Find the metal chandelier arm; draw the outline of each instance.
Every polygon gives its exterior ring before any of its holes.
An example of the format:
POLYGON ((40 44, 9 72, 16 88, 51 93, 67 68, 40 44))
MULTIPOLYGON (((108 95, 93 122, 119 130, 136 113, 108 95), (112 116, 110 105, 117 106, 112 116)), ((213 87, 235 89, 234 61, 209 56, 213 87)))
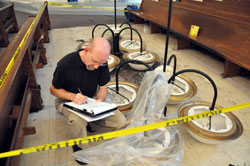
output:
POLYGON ((125 61, 125 62, 119 65, 116 71, 116 91, 117 95, 119 92, 119 88, 118 83, 119 79, 118 76, 120 69, 120 68, 129 63, 140 64, 141 64, 145 66, 151 71, 153 70, 149 65, 141 61, 137 60, 128 60, 130 61, 125 61))
MULTIPOLYGON (((141 46, 140 47, 140 54, 142 54, 142 38, 139 32, 135 29, 131 27, 132 28, 128 27, 123 28, 119 33, 118 36, 119 39, 121 32, 122 32, 127 29, 130 29, 136 32, 138 35, 140 39, 141 46)), ((132 33, 131 32, 131 34, 132 34, 132 33)))
POLYGON ((125 22, 123 23, 119 26, 120 28, 125 24, 127 24, 130 28, 131 29, 130 34, 131 32, 130 36, 131 42, 133 38, 132 37, 132 28, 131 30, 132 27, 130 23, 129 22, 125 22))
POLYGON ((184 69, 186 70, 182 70, 175 73, 168 81, 169 84, 173 81, 176 76, 183 73, 190 72, 198 73, 198 74, 202 75, 208 79, 212 85, 214 90, 214 95, 211 107, 208 109, 213 110, 214 110, 215 105, 217 98, 217 89, 216 85, 212 79, 205 73, 198 70, 192 69, 184 69))
POLYGON ((95 29, 99 26, 104 26, 108 28, 106 29, 111 29, 108 25, 104 24, 99 24, 95 25, 95 26, 92 30, 92 38, 94 38, 94 33, 95 29))
MULTIPOLYGON (((172 55, 171 55, 167 62, 167 65, 171 65, 170 64, 172 60, 173 58, 174 60, 174 64, 172 77, 176 72, 177 60, 177 59, 175 54, 174 54, 172 55)), ((176 78, 173 78, 173 82, 175 79, 176 78)))

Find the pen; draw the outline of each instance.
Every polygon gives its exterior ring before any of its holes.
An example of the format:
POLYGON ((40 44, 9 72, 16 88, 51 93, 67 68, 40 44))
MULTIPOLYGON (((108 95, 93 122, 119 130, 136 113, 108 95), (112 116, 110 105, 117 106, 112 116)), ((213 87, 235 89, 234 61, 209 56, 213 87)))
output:
POLYGON ((78 88, 79 93, 83 95, 80 89, 78 88))
MULTIPOLYGON (((80 89, 78 88, 77 88, 79 92, 79 93, 83 95, 80 89)), ((87 103, 87 102, 88 101, 84 102, 87 103)))

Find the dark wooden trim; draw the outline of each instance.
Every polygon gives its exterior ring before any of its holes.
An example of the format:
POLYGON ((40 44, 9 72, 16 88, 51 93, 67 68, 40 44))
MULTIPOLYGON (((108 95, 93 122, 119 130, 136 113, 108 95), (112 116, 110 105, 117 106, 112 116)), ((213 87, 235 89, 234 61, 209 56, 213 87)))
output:
POLYGON ((28 127, 23 127, 23 134, 24 136, 36 134, 36 128, 34 126, 30 126, 28 127))
MULTIPOLYGON (((23 128, 25 128, 26 124, 26 123, 31 105, 32 93, 32 91, 27 88, 26 89, 22 102, 20 111, 18 119, 16 125, 13 137, 11 146, 10 150, 21 149, 23 144, 24 136, 25 135, 24 132, 23 128)), ((19 164, 20 156, 14 156, 16 157, 11 157, 7 159, 6 166, 18 166, 19 164)), ((27 85, 26 88, 28 85, 27 83, 27 85)))
POLYGON ((17 119, 20 112, 20 108, 21 109, 19 105, 14 105, 12 111, 11 116, 10 114, 10 119, 16 120, 17 119))
POLYGON ((9 33, 14 33, 18 32, 18 27, 16 18, 14 10, 14 5, 15 4, 11 3, 2 8, 0 8, 0 34, 1 32, 0 45, 2 47, 7 47, 9 43, 8 34, 9 33))
POLYGON ((188 49, 192 46, 191 45, 190 41, 180 37, 177 37, 178 46, 177 47, 178 51, 180 49, 188 49))
POLYGON ((155 33, 162 33, 163 32, 163 28, 160 27, 156 24, 152 22, 150 22, 150 29, 152 34, 155 33))
POLYGON ((240 71, 241 71, 240 68, 241 70, 240 66, 237 65, 233 63, 226 59, 225 65, 224 72, 223 76, 224 78, 231 77, 239 75, 240 71))

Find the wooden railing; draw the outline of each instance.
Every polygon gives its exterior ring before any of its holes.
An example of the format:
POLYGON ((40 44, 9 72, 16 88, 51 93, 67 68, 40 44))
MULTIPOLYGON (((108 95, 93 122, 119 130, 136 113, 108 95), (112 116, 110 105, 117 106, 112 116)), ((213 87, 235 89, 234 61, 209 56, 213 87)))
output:
POLYGON ((18 25, 16 19, 16 17, 14 11, 14 4, 10 4, 0 8, 0 45, 1 47, 5 47, 9 45, 8 33, 12 32, 14 33, 18 32, 18 25))
MULTIPOLYGON (((224 70, 224 77, 236 76, 240 71, 240 66, 250 71, 250 6, 249 1, 245 0, 239 1, 227 0, 221 1, 207 0, 203 0, 203 2, 199 2, 191 0, 183 0, 180 2, 173 2, 171 22, 171 31, 178 36, 178 49, 190 48, 190 42, 198 45, 216 54, 225 58, 226 62, 224 70), (200 27, 199 35, 195 38, 189 36, 191 25, 196 25, 200 27)), ((134 22, 139 23, 145 20, 150 21, 151 31, 154 32, 158 32, 157 27, 165 28, 167 26, 168 16, 169 0, 163 0, 155 1, 149 0, 143 0, 140 7, 139 11, 128 11, 134 15, 134 22)))
MULTIPOLYGON (((41 90, 36 80, 35 74, 35 70, 42 67, 48 62, 45 55, 46 51, 43 45, 44 43, 49 41, 48 31, 50 28, 50 24, 47 6, 47 2, 45 2, 40 14, 36 17, 29 17, 25 22, 17 34, 4 51, 0 57, 0 73, 1 77, 5 73, 5 70, 19 46, 29 28, 33 23, 33 27, 29 31, 29 33, 20 50, 9 72, 0 89, 0 146, 1 152, 22 148, 23 137, 28 134, 35 134, 35 127, 26 127, 26 122, 29 111, 36 111, 42 109, 43 105, 42 106, 41 90)), ((19 160, 19 156, 11 157, 4 160, 0 160, 0 165, 4 165, 9 166, 18 165, 19 160)))

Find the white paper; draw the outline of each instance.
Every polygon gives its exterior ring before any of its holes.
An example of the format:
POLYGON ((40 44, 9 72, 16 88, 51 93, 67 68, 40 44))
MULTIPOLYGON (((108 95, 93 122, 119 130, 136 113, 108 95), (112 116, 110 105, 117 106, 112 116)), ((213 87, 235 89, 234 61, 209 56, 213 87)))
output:
POLYGON ((107 117, 116 114, 112 112, 105 113, 94 117, 91 117, 87 115, 85 115, 81 113, 76 112, 70 109, 68 110, 74 113, 84 119, 88 122, 96 121, 107 117))
POLYGON ((96 100, 91 98, 88 98, 87 102, 83 104, 79 105, 78 105, 73 102, 69 102, 65 103, 65 104, 78 109, 82 110, 86 109, 88 113, 95 115, 97 115, 108 110, 110 110, 118 107, 117 106, 116 104, 112 104, 104 102, 96 102, 96 100))

